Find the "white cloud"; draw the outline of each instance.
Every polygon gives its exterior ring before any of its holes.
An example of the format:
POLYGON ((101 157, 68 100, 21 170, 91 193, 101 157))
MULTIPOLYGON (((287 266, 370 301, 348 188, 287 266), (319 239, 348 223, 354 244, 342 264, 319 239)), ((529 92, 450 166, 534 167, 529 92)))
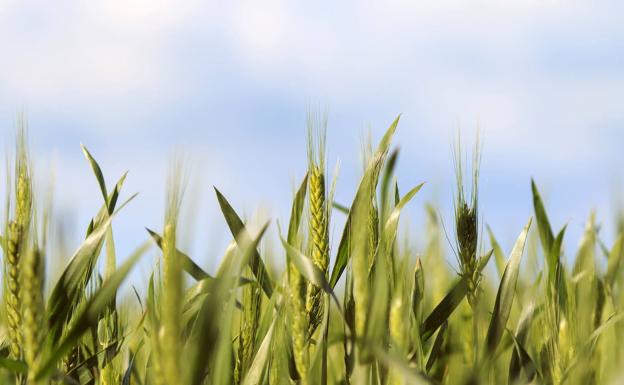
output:
POLYGON ((53 4, 40 3, 35 6, 20 2, 6 6, 0 14, 0 21, 4 31, 0 35, 0 45, 3 49, 3 59, 0 63, 0 83, 4 85, 0 93, 3 99, 16 105, 25 105, 32 109, 50 112, 71 109, 77 116, 89 110, 103 116, 114 111, 127 114, 140 108, 136 100, 165 100, 176 92, 175 79, 171 78, 170 60, 165 49, 169 36, 184 20, 183 8, 172 2, 122 1, 77 3, 67 1, 53 4))
POLYGON ((239 49, 248 55, 249 59, 270 63, 277 56, 284 55, 284 44, 288 37, 288 34, 292 32, 292 27, 289 23, 287 14, 284 3, 279 1, 269 1, 260 3, 256 1, 244 1, 237 5, 231 21, 234 32, 234 37, 240 45, 239 49))
MULTIPOLYGON (((487 153, 495 166, 526 175, 533 170, 555 174, 578 172, 579 178, 623 163, 614 143, 623 138, 616 128, 624 123, 621 101, 624 96, 624 68, 614 52, 621 52, 624 30, 618 18, 617 4, 550 1, 443 1, 335 2, 295 3, 283 0, 230 2, 118 1, 100 2, 0 2, 0 106, 11 110, 24 104, 42 119, 56 122, 46 128, 65 135, 72 126, 74 136, 89 134, 104 140, 101 163, 143 160, 137 171, 140 189, 163 188, 165 171, 162 160, 174 138, 188 136, 208 153, 217 152, 214 162, 224 166, 231 158, 222 154, 238 150, 236 163, 220 168, 238 177, 227 178, 214 169, 214 180, 242 184, 250 165, 279 164, 281 152, 270 150, 271 143, 292 144, 282 137, 294 131, 287 117, 309 100, 326 103, 344 119, 354 121, 348 127, 331 125, 343 148, 357 147, 358 131, 366 121, 389 122, 395 112, 403 111, 409 125, 402 134, 406 156, 434 159, 449 155, 448 141, 458 122, 469 132, 479 122, 484 132, 487 153), (276 128, 268 134, 257 127, 252 113, 273 119, 276 128), (142 149, 115 146, 136 130, 131 142, 142 149), (440 144, 440 148, 421 148, 420 142, 440 144), (171 127, 155 126, 164 116, 171 127)), ((67 181, 83 178, 82 174, 70 170, 67 181)), ((150 200, 149 205, 161 208, 162 202, 150 200)), ((74 163, 78 157, 67 157, 64 164, 74 163)), ((264 186, 267 195, 278 187, 264 186)))

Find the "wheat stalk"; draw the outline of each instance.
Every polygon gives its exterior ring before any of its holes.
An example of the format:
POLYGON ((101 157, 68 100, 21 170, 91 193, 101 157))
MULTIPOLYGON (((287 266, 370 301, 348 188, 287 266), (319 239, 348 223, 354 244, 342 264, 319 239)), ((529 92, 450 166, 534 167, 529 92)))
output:
POLYGON ((10 353, 12 358, 17 359, 21 357, 22 334, 20 328, 22 321, 22 303, 20 289, 20 281, 21 259, 25 249, 28 229, 30 222, 32 207, 31 181, 28 166, 28 157, 23 123, 21 120, 20 131, 18 135, 17 153, 15 167, 16 182, 15 187, 15 210, 14 219, 9 223, 8 228, 7 251, 5 260, 6 282, 5 298, 10 344, 10 353))
POLYGON ((259 325, 262 295, 261 289, 256 284, 247 284, 243 289, 242 302, 243 308, 242 317, 240 322, 239 345, 236 365, 235 370, 235 382, 240 383, 250 366, 253 358, 253 354, 255 350, 255 337, 259 325))
POLYGON ((165 226, 163 238, 163 300, 162 323, 160 335, 162 346, 164 375, 168 384, 174 383, 180 379, 180 370, 179 359, 181 351, 179 343, 180 336, 179 323, 181 289, 181 271, 175 251, 176 237, 175 223, 171 217, 165 226))
MULTIPOLYGON (((327 276, 329 260, 329 238, 328 233, 329 211, 327 203, 325 169, 325 149, 327 116, 319 113, 314 114, 308 113, 308 163, 309 185, 309 222, 311 259, 318 268, 327 276)), ((321 299, 321 290, 315 285, 308 282, 305 307, 309 318, 309 335, 313 334, 320 321, 323 311, 323 305, 321 299)))
POLYGON ((182 377, 181 358, 182 349, 181 342, 181 327, 180 322, 183 293, 182 266, 176 247, 177 233, 177 227, 182 195, 180 164, 175 164, 171 172, 169 185, 168 202, 165 218, 162 247, 163 257, 163 286, 161 317, 162 322, 159 334, 161 363, 165 380, 168 385, 179 382, 182 377))
POLYGON ((477 256, 479 227, 478 192, 478 182, 480 159, 480 149, 478 144, 477 144, 473 160, 472 176, 470 197, 468 199, 464 190, 463 163, 461 157, 461 144, 458 138, 456 153, 454 157, 455 161, 456 180, 455 219, 457 242, 457 251, 461 273, 467 281, 469 293, 469 303, 474 307, 476 293, 480 279, 480 274, 477 268, 478 263, 477 256))
POLYGON ((463 166, 461 155, 461 143, 459 137, 455 157, 455 166, 457 187, 455 205, 455 219, 457 243, 457 250, 461 275, 466 280, 468 291, 468 301, 472 310, 472 315, 473 362, 476 367, 479 356, 479 325, 478 292, 481 279, 481 273, 478 267, 479 262, 477 258, 478 240, 478 225, 479 221, 478 214, 478 181, 480 161, 480 146, 477 136, 477 143, 474 154, 472 169, 471 191, 469 199, 464 191, 463 166))
POLYGON ((44 310, 42 288, 42 260, 41 253, 36 249, 31 249, 26 254, 22 262, 21 279, 21 290, 23 323, 22 327, 23 335, 23 342, 24 360, 28 366, 28 373, 27 380, 29 385, 35 385, 35 378, 39 365, 39 355, 42 349, 43 315, 44 310))
POLYGON ((289 287, 292 323, 291 330, 295 365, 301 379, 301 385, 307 384, 307 375, 309 368, 309 353, 307 344, 308 336, 308 316, 305 310, 305 295, 306 283, 301 275, 294 266, 291 266, 290 279, 289 287))
POLYGON ((5 302, 7 317, 7 323, 10 342, 10 354, 12 358, 16 359, 20 358, 21 353, 20 332, 19 327, 21 324, 21 318, 20 309, 21 305, 19 285, 19 267, 21 242, 23 231, 16 221, 12 221, 9 226, 7 243, 6 264, 6 279, 5 302))
MULTIPOLYGON (((494 383, 601 384, 618 383, 624 356, 624 282, 624 233, 610 246, 592 218, 577 254, 566 250, 562 231, 553 234, 543 202, 532 186, 538 230, 530 234, 528 224, 513 248, 505 266, 504 243, 499 244, 490 230, 493 252, 480 257, 480 203, 477 196, 479 148, 475 155, 471 178, 466 178, 460 158, 455 154, 456 191, 453 224, 457 233, 454 242, 460 279, 449 281, 455 269, 446 265, 439 240, 444 236, 431 205, 426 233, 404 232, 405 242, 392 241, 385 249, 389 225, 404 205, 396 203, 391 214, 375 197, 380 155, 368 149, 367 169, 351 206, 336 205, 345 221, 333 268, 329 269, 329 227, 333 188, 326 186, 324 140, 323 124, 310 118, 307 176, 294 201, 287 243, 287 270, 278 281, 280 267, 269 263, 281 256, 270 249, 255 252, 246 265, 232 274, 237 240, 250 231, 230 206, 221 209, 235 238, 217 274, 202 269, 198 260, 179 250, 179 207, 182 193, 179 180, 171 177, 162 236, 153 237, 163 254, 150 281, 145 302, 138 282, 134 281, 137 290, 116 298, 119 287, 137 257, 129 257, 116 269, 114 254, 103 264, 102 248, 115 252, 111 229, 90 224, 87 238, 74 254, 67 253, 56 230, 49 248, 37 232, 41 228, 34 209, 32 179, 23 136, 18 139, 14 170, 9 170, 4 229, 0 239, 3 250, 4 315, 0 318, 0 334, 6 335, 0 354, 0 384, 49 385, 62 381, 74 384, 216 385, 285 384, 438 384, 442 385, 494 383), (46 258, 72 255, 61 277, 51 285, 50 298, 44 298, 46 258), (500 275, 482 275, 490 254, 495 256, 500 275), (520 265, 526 241, 530 262, 520 265), (265 300, 263 282, 273 289, 265 300), (324 314, 322 333, 318 329, 319 314, 324 314), (306 225, 301 226, 302 210, 307 210, 306 225), (486 336, 482 339, 478 332, 489 325, 486 336)), ((98 166, 91 162, 107 205, 102 210, 111 220, 120 208, 111 204, 120 191, 107 189, 98 166)), ((396 184, 395 202, 403 202, 396 184)))

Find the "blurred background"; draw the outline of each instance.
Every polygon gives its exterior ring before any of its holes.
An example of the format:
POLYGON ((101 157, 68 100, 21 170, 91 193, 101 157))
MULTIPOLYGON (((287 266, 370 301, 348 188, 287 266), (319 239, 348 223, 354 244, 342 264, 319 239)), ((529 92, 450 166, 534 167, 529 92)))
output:
MULTIPOLYGON (((198 263, 213 271, 230 237, 211 187, 217 186, 239 212, 250 219, 259 209, 262 217, 287 222, 294 187, 306 170, 306 113, 311 110, 328 111, 328 169, 340 162, 336 201, 350 204, 362 172, 361 146, 369 131, 376 142, 396 116, 403 113, 394 142, 400 147, 399 184, 403 191, 424 180, 428 183, 407 209, 404 222, 417 241, 426 217, 424 203, 436 205, 448 229, 452 227, 454 179, 451 147, 460 132, 465 149, 472 150, 478 128, 484 145, 480 190, 481 213, 507 251, 532 212, 530 177, 534 177, 544 197, 554 229, 569 224, 565 243, 575 248, 590 212, 595 209, 604 239, 611 245, 616 214, 622 203, 624 123, 624 5, 616 2, 511 1, 501 5, 493 1, 324 1, 311 3, 284 1, 154 1, 58 2, 0 0, 0 147, 6 155, 12 153, 18 112, 25 111, 39 189, 45 191, 54 179, 55 213, 62 219, 71 251, 78 245, 89 220, 101 204, 98 186, 79 148, 83 142, 99 162, 110 186, 126 170, 130 171, 124 191, 141 193, 117 218, 114 227, 120 254, 127 254, 146 238, 145 226, 161 231, 167 176, 174 154, 183 157, 188 183, 186 198, 189 215, 182 239, 198 263)), ((342 214, 336 212, 331 232, 334 240, 340 236, 342 214)))

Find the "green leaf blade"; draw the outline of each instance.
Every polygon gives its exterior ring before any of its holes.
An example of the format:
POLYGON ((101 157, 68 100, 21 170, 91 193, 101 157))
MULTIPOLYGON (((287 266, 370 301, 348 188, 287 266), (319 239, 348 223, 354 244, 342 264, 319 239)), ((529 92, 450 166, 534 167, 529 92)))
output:
POLYGON ((493 355, 505 329, 514 299, 520 264, 521 259, 529 230, 532 222, 532 217, 526 225, 517 240, 513 248, 508 262, 505 269, 497 294, 486 339, 486 350, 489 355, 493 355))

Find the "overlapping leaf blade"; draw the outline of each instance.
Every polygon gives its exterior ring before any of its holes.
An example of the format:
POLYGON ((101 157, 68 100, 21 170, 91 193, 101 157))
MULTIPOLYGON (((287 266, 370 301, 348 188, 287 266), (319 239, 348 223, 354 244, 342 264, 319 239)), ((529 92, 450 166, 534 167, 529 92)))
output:
POLYGON ((101 313, 115 297, 117 289, 127 276, 132 268, 139 259, 149 248, 149 244, 145 244, 140 247, 131 255, 127 259, 108 279, 104 281, 101 287, 82 305, 72 317, 67 330, 58 342, 49 341, 48 345, 50 353, 42 364, 40 370, 37 374, 37 379, 40 380, 46 377, 53 370, 55 365, 86 331, 93 327, 99 321, 101 313))
POLYGON ((352 228, 357 227, 357 223, 354 223, 354 217, 360 216, 364 217, 368 215, 367 206, 370 203, 372 191, 376 188, 379 176, 379 172, 385 161, 390 144, 400 118, 400 115, 390 126, 378 146, 376 151, 361 180, 349 212, 339 245, 334 266, 332 270, 329 283, 332 288, 336 285, 348 263, 351 253, 351 243, 354 242, 354 234, 352 234, 352 228))
POLYGON ((493 355, 506 327, 515 294, 521 259, 529 230, 533 218, 531 218, 519 236, 513 248, 506 266, 497 294, 486 339, 486 350, 488 355, 493 355))
MULTIPOLYGON (((248 244, 251 240, 250 236, 243 222, 227 200, 219 190, 214 188, 220 206, 225 219, 232 234, 238 244, 248 244)), ((250 267, 254 275, 268 298, 272 297, 273 289, 273 284, 262 259, 256 249, 253 253, 250 260, 250 267)))

